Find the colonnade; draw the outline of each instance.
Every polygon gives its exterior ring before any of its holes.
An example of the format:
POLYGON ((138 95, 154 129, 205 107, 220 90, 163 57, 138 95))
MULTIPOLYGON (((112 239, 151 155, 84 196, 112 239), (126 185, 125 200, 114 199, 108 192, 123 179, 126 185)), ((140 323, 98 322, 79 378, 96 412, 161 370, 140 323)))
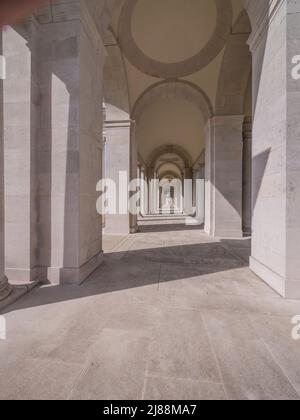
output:
MULTIPOLYGON (((102 168, 104 143, 102 111, 103 95, 103 71, 106 54, 99 25, 83 3, 75 1, 78 6, 75 17, 65 6, 63 21, 60 8, 55 8, 51 17, 32 18, 14 28, 7 28, 1 39, 1 47, 7 63, 7 77, 4 84, 0 80, 0 111, 0 300, 5 299, 11 291, 11 284, 29 284, 37 280, 55 283, 82 283, 102 262, 102 219, 95 206, 99 195, 96 186, 103 176, 102 168)), ((252 234, 252 251, 250 268, 281 295, 290 298, 300 298, 300 262, 298 254, 300 246, 300 208, 299 123, 300 85, 295 60, 300 50, 300 2, 259 0, 246 1, 246 6, 252 25, 252 34, 249 40, 253 61, 253 124, 242 115, 233 112, 209 117, 206 124, 205 168, 184 167, 183 179, 191 179, 191 195, 198 219, 205 222, 205 230, 210 236, 242 239, 244 231, 252 234), (195 189, 196 180, 200 180, 201 189, 195 189)), ((148 182, 140 185, 142 198, 139 204, 141 214, 154 214, 159 212, 159 190, 155 184, 160 178, 153 167, 141 168, 137 174, 138 157, 134 126, 129 114, 122 119, 109 117, 105 125, 106 136, 105 151, 106 159, 113 163, 106 166, 106 176, 114 178, 119 170, 126 169, 131 180, 137 177, 148 182)), ((126 234, 137 230, 137 217, 129 214, 120 221, 106 217, 105 228, 123 227, 126 234)), ((190 210, 183 199, 183 212, 190 214, 190 210)), ((188 196, 186 186, 183 181, 183 197, 188 196)))

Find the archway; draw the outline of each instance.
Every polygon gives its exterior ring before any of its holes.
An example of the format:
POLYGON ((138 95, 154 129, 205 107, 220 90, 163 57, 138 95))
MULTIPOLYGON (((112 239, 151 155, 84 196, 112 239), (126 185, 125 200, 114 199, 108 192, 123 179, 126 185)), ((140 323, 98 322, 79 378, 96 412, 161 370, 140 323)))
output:
MULTIPOLYGON (((149 134, 153 127, 160 127, 160 132, 153 131, 151 137, 153 145, 151 150, 148 146, 150 143, 150 133, 145 147, 143 153, 148 169, 150 179, 157 179, 157 171, 166 163, 171 162, 176 165, 183 180, 187 182, 185 193, 187 197, 189 189, 193 198, 197 195, 191 191, 196 188, 196 183, 192 181, 194 177, 192 169, 198 160, 198 156, 203 154, 204 145, 203 141, 204 137, 204 126, 211 117, 213 112, 211 103, 204 91, 188 81, 170 80, 161 82, 156 83, 148 88, 137 100, 133 106, 132 117, 136 122, 137 128, 137 143, 141 148, 141 137, 147 128, 149 134), (171 114, 173 107, 182 107, 181 110, 172 121, 173 131, 168 128, 162 129, 171 114), (182 126, 186 117, 189 121, 187 127, 182 133, 182 137, 178 139, 178 134, 182 128, 175 129, 174 121, 182 126), (195 118, 198 132, 189 130, 196 125, 191 118, 195 118), (167 144, 160 145, 155 143, 155 137, 159 138, 160 144, 166 142, 167 144), (191 143, 188 136, 192 139, 194 146, 191 143), (146 120, 147 122, 144 129, 142 128, 146 120), (184 107, 189 110, 187 115, 184 107), (148 114, 152 116, 145 120, 148 114), (163 115, 165 115, 165 120, 161 120, 163 115), (191 186, 187 183, 191 179, 191 186)), ((158 210, 158 201, 153 190, 151 195, 153 204, 149 211, 154 212, 158 210)), ((186 213, 194 213, 192 203, 186 213)), ((142 154, 142 149, 138 151, 142 154)))
POLYGON ((132 119, 138 121, 145 109, 153 103, 162 98, 177 99, 183 99, 194 104, 202 114, 204 121, 207 121, 213 114, 213 109, 209 98, 202 89, 190 82, 184 80, 170 79, 152 85, 147 89, 144 92, 136 101, 132 109, 132 119))

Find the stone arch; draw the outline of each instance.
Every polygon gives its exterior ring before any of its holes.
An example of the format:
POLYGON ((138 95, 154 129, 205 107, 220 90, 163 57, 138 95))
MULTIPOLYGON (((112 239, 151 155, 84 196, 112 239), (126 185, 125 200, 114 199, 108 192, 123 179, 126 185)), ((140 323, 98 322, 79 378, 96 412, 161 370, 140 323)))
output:
POLYGON ((171 177, 173 179, 180 179, 180 177, 175 172, 171 171, 169 171, 169 170, 165 172, 160 175, 159 178, 160 180, 166 178, 171 177))
POLYGON ((185 168, 190 168, 192 165, 192 160, 188 153, 185 149, 179 146, 172 145, 168 145, 166 146, 162 146, 154 150, 148 160, 148 167, 150 167, 154 168, 157 160, 163 155, 169 154, 173 154, 177 155, 182 159, 185 164, 185 168))
POLYGON ((159 82, 151 86, 143 92, 134 105, 131 114, 133 119, 138 122, 144 110, 150 105, 160 99, 164 98, 173 99, 179 99, 188 101, 196 105, 201 112, 205 121, 207 121, 213 114, 213 109, 210 101, 208 97, 202 89, 190 82, 175 79, 166 81, 159 82))
POLYGON ((247 42, 251 32, 251 24, 246 10, 243 10, 239 16, 234 26, 226 47, 219 78, 215 107, 215 115, 241 115, 244 111, 245 98, 251 70, 251 54, 247 42))
MULTIPOLYGON (((179 171, 181 173, 183 172, 184 168, 181 168, 180 165, 175 162, 172 162, 172 165, 176 167, 179 171)), ((157 172, 159 172, 162 167, 166 165, 166 162, 164 162, 160 164, 156 169, 157 172)))

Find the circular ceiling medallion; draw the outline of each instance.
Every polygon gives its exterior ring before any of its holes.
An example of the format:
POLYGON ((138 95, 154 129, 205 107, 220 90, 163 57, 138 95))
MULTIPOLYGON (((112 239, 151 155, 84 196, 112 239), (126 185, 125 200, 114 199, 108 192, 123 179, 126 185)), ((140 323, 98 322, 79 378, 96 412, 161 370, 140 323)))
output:
POLYGON ((149 57, 164 63, 171 63, 180 62, 194 56, 206 45, 213 33, 216 26, 216 7, 214 1, 200 0, 139 0, 134 9, 131 22, 131 29, 133 38, 137 46, 149 57))
POLYGON ((119 41, 121 49, 128 60, 138 69, 148 75, 165 79, 170 79, 187 76, 196 72, 207 66, 221 51, 225 45, 231 32, 232 18, 233 14, 231 0, 214 0, 214 5, 210 5, 203 16, 199 16, 205 6, 198 0, 197 4, 191 3, 191 10, 183 11, 181 1, 186 5, 186 0, 171 0, 158 0, 127 0, 122 9, 119 21, 119 41), (162 1, 166 2, 159 12, 159 6, 162 1), (183 30, 188 20, 190 27, 183 30), (197 32, 197 23, 199 19, 199 29, 197 32), (182 55, 184 51, 185 56, 190 55, 186 59, 182 55), (151 23, 153 27, 153 32, 151 36, 151 23), (171 49, 171 40, 174 41, 171 49), (170 7, 173 3, 174 10, 170 7), (172 61, 175 57, 178 61, 172 61), (168 10, 170 19, 168 20, 168 10), (169 51, 166 50, 170 45, 169 51))

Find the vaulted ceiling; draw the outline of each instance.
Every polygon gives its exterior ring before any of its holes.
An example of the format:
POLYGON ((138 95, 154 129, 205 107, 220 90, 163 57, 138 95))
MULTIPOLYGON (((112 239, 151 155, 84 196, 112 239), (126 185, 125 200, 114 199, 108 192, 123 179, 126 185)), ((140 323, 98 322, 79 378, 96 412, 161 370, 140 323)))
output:
MULTIPOLYGON (((121 48, 128 83, 129 101, 131 109, 147 89, 161 81, 169 79, 177 79, 191 82, 202 91, 214 109, 224 54, 235 23, 243 10, 244 0, 120 0, 112 18, 111 28, 121 48)), ((170 97, 168 95, 159 97, 145 108, 139 122, 137 132, 139 152, 146 162, 153 150, 160 146, 173 144, 184 147, 194 162, 205 148, 204 139, 204 130, 205 118, 193 103, 187 98, 170 97)), ((237 31, 237 35, 244 30, 242 26, 237 31)))

